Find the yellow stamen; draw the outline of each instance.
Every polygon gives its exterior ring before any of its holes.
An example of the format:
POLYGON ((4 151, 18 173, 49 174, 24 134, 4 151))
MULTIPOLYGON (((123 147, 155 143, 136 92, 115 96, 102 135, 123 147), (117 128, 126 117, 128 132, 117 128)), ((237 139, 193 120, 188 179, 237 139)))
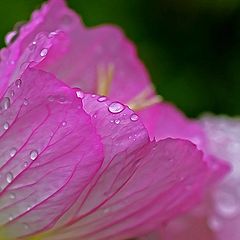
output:
POLYGON ((162 97, 158 95, 156 95, 152 97, 141 102, 131 102, 128 104, 126 105, 130 106, 128 107, 135 111, 138 111, 153 105, 162 101, 162 97))
POLYGON ((146 88, 132 99, 127 104, 131 109, 137 111, 153 105, 162 101, 163 100, 161 96, 159 95, 155 95, 151 96, 152 94, 152 89, 150 88, 146 88))
POLYGON ((98 95, 107 96, 109 92, 111 84, 113 78, 114 70, 114 65, 110 63, 107 65, 107 69, 106 67, 105 69, 103 65, 99 65, 97 69, 98 85, 97 93, 98 95))
MULTIPOLYGON (((106 96, 109 94, 114 73, 114 65, 111 63, 105 66, 103 65, 98 65, 97 70, 97 94, 101 96, 106 96)), ((162 101, 162 97, 158 95, 153 95, 153 92, 151 87, 147 87, 142 91, 138 94, 125 105, 127 105, 133 110, 137 111, 145 108, 160 102, 162 101)))

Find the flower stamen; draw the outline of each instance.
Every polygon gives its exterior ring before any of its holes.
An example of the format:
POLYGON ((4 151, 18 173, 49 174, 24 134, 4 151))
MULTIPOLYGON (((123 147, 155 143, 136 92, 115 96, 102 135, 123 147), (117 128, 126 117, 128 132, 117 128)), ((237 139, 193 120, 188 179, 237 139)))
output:
POLYGON ((103 65, 99 65, 97 68, 97 75, 98 79, 97 88, 97 94, 101 96, 107 96, 109 93, 111 85, 111 83, 113 79, 114 69, 114 65, 111 63, 109 63, 106 68, 103 65))
POLYGON ((127 103, 128 107, 135 111, 141 110, 148 107, 160 102, 163 100, 162 96, 158 95, 153 95, 152 89, 148 88, 145 88, 144 90, 137 95, 131 100, 127 103))

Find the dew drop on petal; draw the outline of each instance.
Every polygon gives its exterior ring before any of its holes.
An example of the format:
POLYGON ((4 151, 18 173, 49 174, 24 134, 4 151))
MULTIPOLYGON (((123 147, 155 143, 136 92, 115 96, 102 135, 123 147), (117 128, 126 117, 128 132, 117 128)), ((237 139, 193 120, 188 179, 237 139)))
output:
POLYGON ((9 196, 10 199, 15 199, 16 197, 15 193, 10 193, 9 196))
POLYGON ((54 97, 51 95, 49 96, 48 97, 48 101, 53 102, 54 101, 54 97))
POLYGON ((5 42, 7 46, 12 43, 17 34, 17 31, 13 31, 11 32, 10 32, 6 35, 5 40, 5 42))
POLYGON ((64 128, 67 124, 67 122, 65 121, 64 122, 63 120, 62 125, 64 128))
POLYGON ((131 120, 133 121, 137 121, 139 119, 138 115, 134 114, 133 113, 130 117, 131 120))
POLYGON ((4 97, 2 101, 2 106, 4 110, 7 110, 10 106, 10 98, 8 97, 4 97))
POLYGON ((119 118, 118 120, 117 118, 115 121, 116 124, 119 124, 120 122, 119 118))
POLYGON ((76 96, 79 98, 83 98, 84 97, 84 93, 79 89, 77 90, 76 91, 76 96))
POLYGON ((11 90, 10 93, 11 96, 13 97, 15 94, 14 90, 11 90))
POLYGON ((30 156, 31 160, 35 160, 38 156, 38 152, 36 150, 32 150, 30 153, 30 156))
POLYGON ((6 131, 7 129, 8 131, 9 125, 6 121, 3 125, 3 127, 6 131))
POLYGON ((26 223, 24 223, 23 226, 25 230, 28 230, 30 228, 28 224, 26 223))
POLYGON ((17 149, 16 148, 12 148, 11 150, 10 148, 10 154, 9 152, 10 157, 14 157, 16 155, 17 149))
POLYGON ((6 181, 9 183, 11 183, 13 179, 13 174, 10 172, 8 172, 6 176, 6 181))
POLYGON ((97 99, 99 103, 100 102, 103 102, 107 100, 107 97, 103 96, 101 96, 97 99))
POLYGON ((118 102, 113 102, 109 105, 108 109, 110 112, 116 114, 114 113, 119 113, 123 111, 125 107, 125 106, 118 102))
POLYGON ((217 194, 217 197, 215 202, 215 206, 217 213, 224 217, 228 218, 229 216, 230 218, 232 217, 238 213, 239 209, 238 203, 236 198, 232 194, 224 192, 221 192, 217 194))
POLYGON ((29 103, 30 102, 26 99, 24 99, 23 103, 26 107, 29 103))
POLYGON ((57 35, 57 32, 53 31, 54 32, 50 32, 48 36, 50 38, 52 38, 57 35))
POLYGON ((48 51, 48 50, 49 49, 45 48, 41 50, 40 55, 41 57, 45 57, 47 55, 48 51))
POLYGON ((26 160, 23 165, 24 165, 25 169, 28 165, 28 162, 26 160))
POLYGON ((13 216, 11 214, 8 219, 10 221, 14 220, 13 219, 13 216))
POLYGON ((22 80, 21 79, 17 79, 15 82, 16 87, 19 88, 20 88, 22 84, 22 80))

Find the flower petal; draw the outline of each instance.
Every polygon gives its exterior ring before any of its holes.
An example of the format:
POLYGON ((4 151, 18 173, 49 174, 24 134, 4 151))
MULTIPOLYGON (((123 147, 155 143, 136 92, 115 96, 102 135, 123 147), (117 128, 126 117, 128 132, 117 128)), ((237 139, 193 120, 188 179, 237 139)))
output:
POLYGON ((217 157, 223 158, 231 165, 232 169, 226 177, 217 185, 213 188, 210 188, 206 197, 199 207, 185 215, 173 221, 165 228, 159 228, 159 231, 163 240, 179 239, 190 240, 194 239, 205 240, 226 240, 224 239, 238 240, 240 235, 239 225, 240 223, 240 190, 239 192, 240 174, 239 170, 240 168, 239 156, 240 152, 240 143, 239 139, 240 131, 240 120, 226 117, 206 116, 199 120, 207 137, 207 151, 217 157))
POLYGON ((90 29, 85 28, 78 16, 64 4, 63 0, 51 0, 38 11, 34 13, 31 20, 25 25, 21 29, 18 36, 15 41, 2 51, 3 60, 0 66, 0 72, 4 79, 0 90, 5 88, 9 77, 13 79, 24 70, 30 62, 34 62, 43 70, 54 73, 60 79, 72 86, 79 87, 88 92, 97 92, 98 86, 98 80, 105 80, 102 78, 112 78, 112 82, 106 87, 110 96, 117 100, 126 103, 147 87, 151 89, 149 78, 143 64, 139 61, 133 44, 127 40, 122 31, 115 27, 106 25, 90 29))
POLYGON ((31 234, 50 227, 72 206, 102 164, 102 145, 89 117, 82 109, 82 101, 77 98, 74 91, 55 79, 52 75, 38 70, 28 69, 23 76, 10 86, 1 102, 0 123, 0 185, 1 189, 0 196, 0 224, 11 239, 31 234))
POLYGON ((162 223, 189 209, 200 199, 209 180, 210 168, 202 158, 202 153, 192 143, 182 140, 168 139, 157 142, 150 142, 140 119, 136 121, 130 120, 133 113, 126 105, 123 109, 119 105, 105 98, 78 92, 79 96, 83 97, 83 106, 86 112, 92 116, 92 121, 102 139, 104 146, 105 160, 101 168, 78 201, 64 217, 69 221, 59 223, 53 231, 48 233, 43 239, 72 239, 123 239, 135 237, 152 229, 158 224, 162 223))

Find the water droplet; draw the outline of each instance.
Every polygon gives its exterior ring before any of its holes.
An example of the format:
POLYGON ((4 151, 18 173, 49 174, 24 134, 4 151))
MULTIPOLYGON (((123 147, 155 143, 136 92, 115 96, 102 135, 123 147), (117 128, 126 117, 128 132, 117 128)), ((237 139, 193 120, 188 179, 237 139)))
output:
POLYGON ((125 107, 125 106, 118 102, 113 102, 109 105, 108 110, 112 113, 119 113, 123 111, 125 107))
POLYGON ((48 50, 49 49, 45 48, 41 50, 40 55, 41 57, 45 57, 47 55, 48 51, 48 50))
POLYGON ((10 157, 14 157, 16 155, 17 149, 16 148, 12 148, 11 150, 10 148, 10 154, 9 152, 10 156, 10 157))
POLYGON ((24 99, 23 103, 26 107, 29 103, 30 102, 26 99, 24 99))
POLYGON ((94 98, 97 96, 94 94, 91 95, 93 99, 94 98))
POLYGON ((7 46, 13 42, 17 35, 17 31, 11 31, 13 32, 9 32, 6 36, 5 39, 5 43, 7 46))
POLYGON ((53 31, 54 32, 50 32, 48 36, 50 38, 52 38, 57 35, 57 32, 53 31))
POLYGON ((76 94, 78 98, 83 98, 84 97, 84 93, 80 90, 78 90, 80 89, 76 90, 76 94))
POLYGON ((101 96, 97 99, 99 102, 103 102, 107 100, 107 97, 103 96, 101 96))
POLYGON ((66 120, 65 122, 64 120, 62 123, 62 126, 66 126, 67 124, 66 120))
POLYGON ((137 121, 139 119, 138 115, 134 114, 133 113, 130 117, 131 120, 133 121, 137 121))
POLYGON ((31 160, 35 160, 38 156, 38 152, 36 150, 32 150, 30 153, 30 156, 31 160))
POLYGON ((48 97, 48 101, 53 102, 54 101, 54 97, 51 95, 49 96, 48 97))
POLYGON ((215 206, 217 213, 223 216, 224 217, 232 217, 238 213, 239 208, 237 200, 234 195, 229 193, 224 192, 220 192, 216 194, 215 206))
POLYGON ((13 220, 13 216, 11 214, 8 219, 10 220, 8 221, 12 221, 13 220))
POLYGON ((23 223, 23 226, 25 230, 28 230, 30 228, 28 224, 27 223, 23 223))
POLYGON ((16 197, 15 193, 10 193, 9 196, 10 199, 15 199, 16 197))
POLYGON ((58 99, 58 100, 60 103, 64 103, 66 100, 67 99, 63 96, 60 96, 58 99))
POLYGON ((95 118, 97 118, 97 115, 95 114, 92 116, 95 118))
POLYGON ((26 160, 24 163, 24 164, 25 169, 28 165, 28 162, 26 160))
POLYGON ((30 211, 31 210, 31 206, 28 206, 27 209, 27 211, 30 211))
POLYGON ((116 124, 119 124, 120 122, 119 118, 118 120, 117 118, 115 121, 116 124))
POLYGON ((216 217, 218 216, 213 216, 209 218, 208 223, 209 228, 214 231, 218 231, 222 228, 222 224, 219 218, 216 217))
POLYGON ((22 84, 22 80, 21 79, 17 79, 15 82, 15 85, 18 87, 16 88, 20 88, 22 84))
POLYGON ((2 101, 2 106, 4 110, 7 110, 10 106, 10 98, 8 97, 4 97, 2 101))
POLYGON ((11 90, 10 93, 11 96, 13 97, 15 94, 14 90, 11 90))
POLYGON ((13 179, 13 174, 10 172, 8 172, 6 176, 6 181, 9 183, 11 183, 13 179))
POLYGON ((29 46, 29 48, 31 51, 35 49, 37 44, 36 40, 35 42, 34 40, 29 46))
POLYGON ((8 131, 9 125, 6 121, 3 125, 3 127, 6 131, 7 129, 8 131))

